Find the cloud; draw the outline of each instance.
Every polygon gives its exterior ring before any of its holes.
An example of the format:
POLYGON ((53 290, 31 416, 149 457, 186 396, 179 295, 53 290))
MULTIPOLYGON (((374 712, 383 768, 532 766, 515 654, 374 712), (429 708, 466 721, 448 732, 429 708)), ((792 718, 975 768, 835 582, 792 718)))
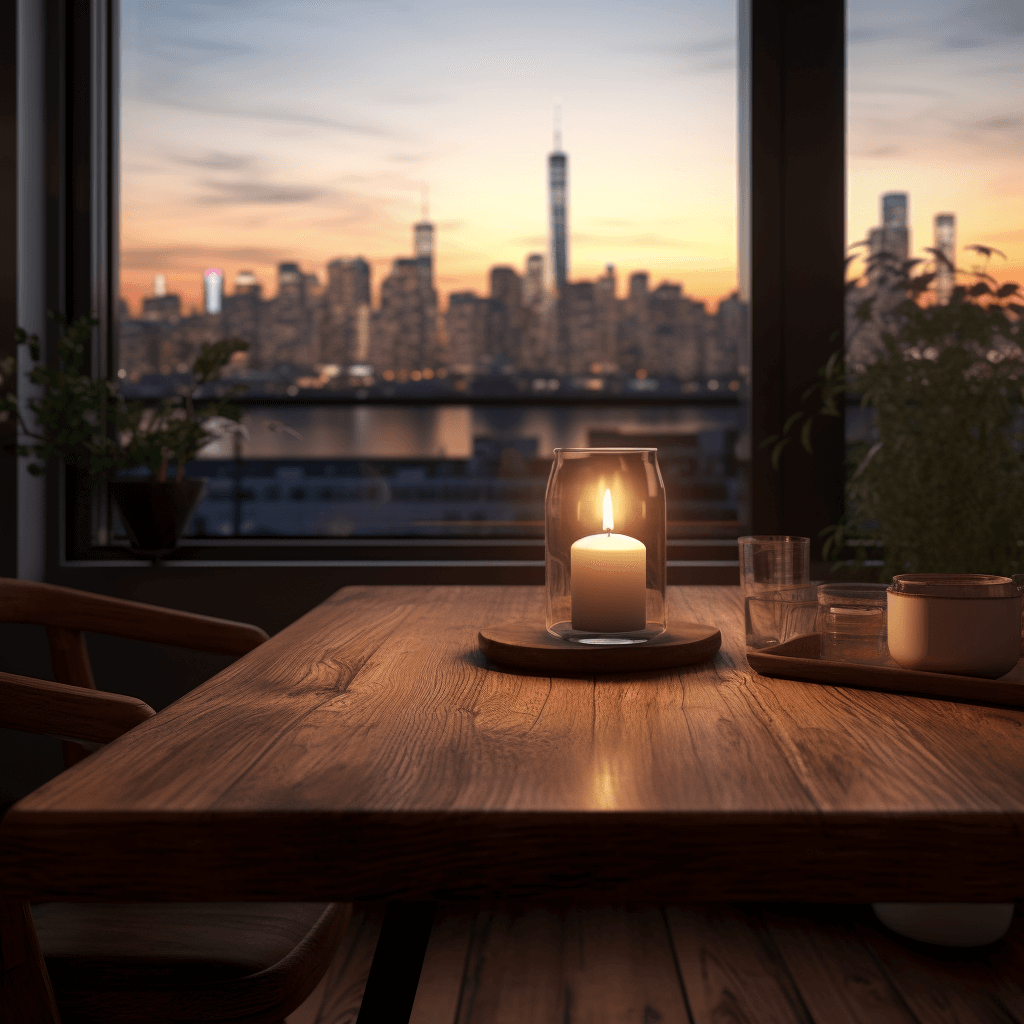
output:
POLYGON ((217 247, 197 245, 125 247, 121 249, 120 260, 121 268, 129 270, 179 271, 193 272, 198 265, 212 265, 218 262, 236 262, 263 265, 273 264, 287 258, 288 254, 282 249, 274 247, 217 247))
POLYGON ((617 234, 613 233, 583 232, 573 232, 571 242, 576 246, 589 246, 630 247, 650 249, 693 249, 695 246, 676 237, 664 236, 649 232, 617 234))
POLYGON ((546 235, 530 235, 526 236, 520 236, 509 240, 510 245, 535 249, 548 246, 549 240, 546 235))
POLYGON ((1024 227, 1020 227, 999 231, 985 231, 983 242, 989 244, 1015 242, 1020 242, 1024 243, 1024 227))
POLYGON ((235 181, 231 182, 211 180, 207 179, 200 182, 201 186, 208 190, 206 195, 198 196, 196 201, 203 204, 220 205, 281 204, 314 202, 331 194, 330 190, 320 187, 295 184, 289 185, 255 181, 235 181))
POLYGON ((994 117, 979 121, 974 123, 974 127, 986 131, 1020 131, 1024 126, 1024 116, 1014 114, 1010 115, 994 117))
POLYGON ((175 163, 210 170, 223 170, 238 171, 253 168, 257 162, 255 157, 247 155, 226 153, 215 151, 207 151, 206 153, 193 155, 183 154, 171 155, 170 159, 175 163))
POLYGON ((136 94, 140 100, 156 105, 188 112, 233 118, 241 120, 262 121, 326 129, 343 133, 399 141, 409 141, 405 135, 379 123, 328 117, 278 107, 249 107, 203 102, 184 97, 166 94, 154 89, 140 91, 136 94))

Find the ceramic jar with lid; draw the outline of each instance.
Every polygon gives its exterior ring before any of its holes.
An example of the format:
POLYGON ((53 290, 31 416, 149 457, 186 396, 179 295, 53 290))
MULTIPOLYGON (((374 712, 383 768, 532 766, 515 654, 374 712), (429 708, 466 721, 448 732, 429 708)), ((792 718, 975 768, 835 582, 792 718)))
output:
POLYGON ((889 653, 902 668, 996 679, 1010 671, 1022 655, 1022 593, 1024 589, 1024 576, 1009 577, 971 574, 907 574, 895 576, 887 593, 889 653))

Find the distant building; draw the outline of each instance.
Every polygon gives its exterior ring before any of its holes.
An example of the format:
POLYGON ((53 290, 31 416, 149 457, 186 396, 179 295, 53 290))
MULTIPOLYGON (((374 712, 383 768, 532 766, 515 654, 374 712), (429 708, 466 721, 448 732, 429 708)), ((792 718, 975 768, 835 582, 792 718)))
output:
POLYGON ((181 314, 180 296, 176 294, 165 294, 152 296, 143 299, 142 310, 142 319, 150 321, 174 321, 180 318, 181 314))
POLYGON ((908 194, 904 192, 892 192, 883 194, 881 201, 882 224, 870 230, 868 238, 870 255, 875 256, 884 253, 900 263, 908 259, 910 249, 908 211, 908 194))
POLYGON ((363 257, 334 259, 328 265, 320 334, 319 362, 344 367, 365 362, 369 353, 360 349, 368 349, 366 335, 368 328, 371 299, 371 267, 363 257))
POLYGON ((204 275, 203 292, 205 313, 209 315, 221 314, 223 305, 223 284, 224 276, 222 271, 217 268, 209 268, 204 275))
POLYGON ((704 358, 704 375, 709 378, 720 378, 739 373, 742 377, 749 373, 748 305, 740 299, 736 292, 720 302, 714 320, 714 328, 705 345, 704 358))
POLYGON ((159 273, 154 276, 153 296, 158 298, 167 295, 165 274, 159 273))
POLYGON ((560 325, 560 346, 566 346, 559 354, 559 361, 562 372, 575 376, 590 374, 594 353, 598 350, 600 331, 600 322, 595 285, 590 282, 567 282, 562 290, 560 316, 564 320, 560 325))
POLYGON ((429 277, 430 257, 419 257, 411 259, 396 259, 388 276, 382 283, 380 308, 373 322, 370 361, 374 366, 393 371, 400 376, 432 366, 437 358, 437 307, 436 292, 429 277))
POLYGON ((262 289, 254 273, 249 270, 240 270, 236 275, 234 285, 234 295, 249 294, 261 294, 262 289))
POLYGON ((936 258, 936 271, 935 286, 938 302, 948 303, 955 285, 956 239, 956 230, 955 215, 951 213, 940 213, 934 217, 934 247, 946 260, 936 258))
POLYGON ((525 323, 524 310, 522 304, 522 278, 511 266, 494 266, 490 272, 490 299, 488 312, 486 350, 492 369, 517 367, 521 363, 522 333, 525 323))
POLYGON ((450 293, 445 319, 450 368, 456 374, 470 374, 489 371, 490 367, 486 351, 486 339, 489 303, 471 291, 450 293))
POLYGON ((568 181, 567 156, 561 149, 560 131, 555 130, 554 150, 548 157, 549 182, 551 263, 553 278, 552 282, 555 292, 560 294, 568 279, 569 265, 568 242, 568 181))
POLYGON ((595 299, 597 307, 597 344, 592 356, 592 372, 607 374, 616 372, 618 368, 618 329, 619 323, 616 274, 614 264, 606 264, 605 272, 595 283, 595 299))
POLYGON ((309 367, 314 361, 312 329, 312 311, 307 300, 307 277, 295 262, 281 262, 278 267, 277 295, 267 306, 269 315, 263 332, 261 362, 268 367, 280 366, 309 367))
POLYGON ((261 330, 263 319, 263 304, 262 287, 251 270, 241 270, 235 276, 233 294, 225 295, 223 303, 224 334, 229 337, 242 339, 249 343, 247 366, 258 366, 261 362, 261 330))
POLYGON ((522 289, 522 299, 525 306, 535 308, 542 304, 545 294, 544 276, 545 268, 545 259, 543 254, 533 253, 527 257, 525 274, 523 278, 522 289))

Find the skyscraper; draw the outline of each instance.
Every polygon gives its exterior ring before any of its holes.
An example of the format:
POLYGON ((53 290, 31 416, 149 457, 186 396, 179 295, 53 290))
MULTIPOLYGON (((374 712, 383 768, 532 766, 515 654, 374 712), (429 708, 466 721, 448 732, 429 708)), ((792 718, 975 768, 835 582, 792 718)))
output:
POLYGON ((885 253, 899 261, 905 261, 909 254, 908 193, 904 192, 890 192, 882 195, 882 222, 880 227, 873 228, 869 233, 869 249, 872 256, 885 253))
POLYGON ((551 252, 552 263, 553 285, 557 293, 561 293, 568 278, 568 243, 567 220, 568 187, 567 172, 567 155, 561 150, 561 131, 557 120, 554 136, 554 149, 548 158, 549 178, 551 252))
POLYGON ((416 258, 426 258, 432 260, 434 252, 434 225, 426 219, 414 224, 414 249, 416 258))
POLYGON ((429 211, 426 188, 424 188, 421 220, 414 225, 414 250, 415 258, 420 269, 420 274, 424 288, 431 288, 433 284, 433 264, 435 241, 435 234, 434 225, 429 219, 429 211))
POLYGON ((523 304, 531 308, 538 306, 542 302, 544 294, 544 255, 537 253, 532 253, 527 257, 526 266, 526 272, 522 282, 523 304))
POLYGON ((945 261, 937 258, 935 285, 938 301, 947 304, 955 285, 955 240, 956 234, 955 215, 951 213, 940 213, 934 217, 934 248, 945 257, 945 261))
POLYGON ((218 314, 222 311, 223 288, 224 274, 219 268, 209 268, 204 275, 204 305, 206 314, 218 314))
POLYGON ((359 332, 366 330, 371 300, 371 269, 369 263, 361 257, 333 259, 327 266, 328 280, 322 317, 319 358, 320 362, 344 367, 366 361, 367 353, 361 351, 367 347, 359 332))

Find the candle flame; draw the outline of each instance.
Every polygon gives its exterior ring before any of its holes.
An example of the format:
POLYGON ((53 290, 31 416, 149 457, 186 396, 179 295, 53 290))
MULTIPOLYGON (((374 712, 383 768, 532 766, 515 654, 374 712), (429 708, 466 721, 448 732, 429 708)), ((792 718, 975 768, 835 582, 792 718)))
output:
POLYGON ((603 501, 603 530, 609 532, 614 529, 613 517, 612 500, 610 490, 606 488, 603 501))

